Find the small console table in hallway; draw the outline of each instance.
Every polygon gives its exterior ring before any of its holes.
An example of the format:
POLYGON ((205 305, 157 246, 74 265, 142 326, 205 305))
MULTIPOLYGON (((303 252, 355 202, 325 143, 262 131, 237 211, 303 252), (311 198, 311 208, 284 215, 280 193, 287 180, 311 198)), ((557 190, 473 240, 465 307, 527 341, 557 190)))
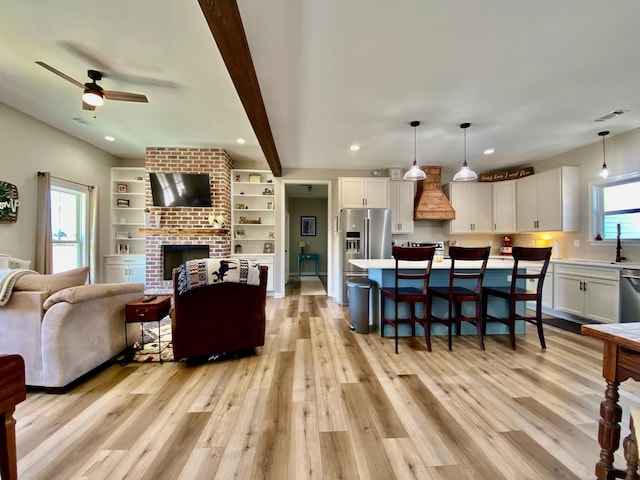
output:
POLYGON ((298 255, 298 278, 300 278, 301 267, 301 263, 305 260, 314 260, 315 262, 315 275, 319 277, 319 254, 305 254, 301 253, 299 254, 298 255))

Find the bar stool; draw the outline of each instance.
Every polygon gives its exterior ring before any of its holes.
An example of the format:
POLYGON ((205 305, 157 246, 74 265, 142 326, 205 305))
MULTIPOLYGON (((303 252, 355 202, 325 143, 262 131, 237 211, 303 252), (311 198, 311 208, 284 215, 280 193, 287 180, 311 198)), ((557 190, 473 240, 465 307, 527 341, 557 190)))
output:
POLYGON ((490 251, 490 247, 463 247, 453 246, 448 249, 451 260, 449 287, 428 287, 428 302, 430 309, 425 322, 425 335, 428 351, 431 352, 431 324, 436 323, 447 325, 448 329, 448 349, 452 352, 452 324, 457 324, 457 334, 460 334, 462 321, 470 322, 476 326, 478 342, 481 349, 484 350, 481 303, 482 299, 482 283, 485 272, 490 251), (433 316, 431 310, 434 296, 448 301, 448 318, 440 318, 433 316), (467 317, 462 314, 462 302, 475 302, 475 316, 467 317))
POLYGON ((427 292, 435 247, 420 247, 406 248, 393 246, 392 255, 395 260, 395 282, 393 288, 384 288, 380 289, 381 297, 381 336, 384 337, 384 328, 385 324, 391 325, 395 330, 395 353, 398 354, 398 328, 401 323, 410 323, 412 328, 412 335, 415 336, 415 323, 423 324, 424 319, 417 317, 415 307, 418 302, 423 304, 422 316, 427 317, 430 310, 427 292), (402 273, 399 267, 399 261, 406 261, 413 262, 428 261, 426 268, 419 273, 402 273), (410 318, 399 318, 398 307, 399 303, 408 303, 410 307, 410 318), (394 318, 389 318, 385 312, 385 298, 394 302, 394 318), (410 286, 399 287, 400 281, 417 281, 422 281, 422 288, 410 286))
POLYGON ((543 330, 542 313, 542 288, 552 251, 551 247, 538 248, 530 247, 512 247, 512 253, 514 260, 511 285, 507 287, 484 287, 482 292, 483 300, 483 334, 486 329, 486 322, 498 322, 506 324, 509 329, 511 348, 515 350, 516 346, 515 339, 515 320, 524 320, 537 326, 538 335, 542 349, 546 349, 543 330), (487 314, 489 296, 494 296, 508 300, 508 318, 498 318, 487 314), (526 315, 522 316, 516 313, 516 303, 527 301, 536 301, 535 316, 526 315), (537 281, 537 289, 528 291, 525 280, 537 281), (527 268, 519 267, 520 261, 527 262, 527 268), (533 266, 535 266, 535 272, 531 272, 533 266))

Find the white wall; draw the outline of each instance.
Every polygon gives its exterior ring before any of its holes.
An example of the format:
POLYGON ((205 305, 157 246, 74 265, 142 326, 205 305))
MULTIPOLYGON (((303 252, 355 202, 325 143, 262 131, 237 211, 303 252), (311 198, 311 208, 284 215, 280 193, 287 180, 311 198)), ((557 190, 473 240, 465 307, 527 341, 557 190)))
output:
POLYGON ((0 253, 6 253, 16 257, 30 260, 35 264, 35 233, 37 198, 37 171, 49 171, 53 176, 89 185, 96 185, 99 189, 99 226, 100 258, 109 251, 109 197, 110 169, 118 163, 117 158, 71 136, 0 103, 0 145, 2 145, 2 155, 0 159, 0 179, 17 185, 20 202, 17 222, 12 224, 0 224, 0 253))

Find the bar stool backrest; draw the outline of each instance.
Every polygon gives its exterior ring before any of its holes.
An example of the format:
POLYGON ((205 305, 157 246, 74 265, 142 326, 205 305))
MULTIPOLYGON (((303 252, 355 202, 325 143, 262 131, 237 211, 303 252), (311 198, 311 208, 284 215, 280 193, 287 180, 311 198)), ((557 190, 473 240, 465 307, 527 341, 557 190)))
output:
POLYGON ((518 287, 517 280, 537 280, 537 295, 542 296, 543 282, 547 271, 552 251, 552 247, 512 247, 512 253, 514 260, 512 275, 511 292, 512 296, 518 287), (526 267, 522 267, 519 262, 531 262, 533 265, 528 265, 529 269, 527 272, 526 267), (531 269, 532 266, 539 268, 539 272, 531 269))
POLYGON ((395 260, 395 284, 396 294, 399 287, 399 280, 423 280, 423 285, 422 290, 424 295, 427 295, 428 284, 431 272, 435 247, 402 247, 394 246, 392 249, 392 255, 395 260), (416 262, 427 261, 429 262, 424 271, 420 273, 408 273, 400 271, 399 264, 400 261, 409 261, 416 262))
POLYGON ((451 246, 449 249, 449 255, 451 259, 451 263, 449 285, 449 292, 452 294, 454 285, 459 286, 463 286, 473 291, 479 295, 481 292, 483 279, 486 269, 490 251, 490 247, 467 247, 451 246), (475 286, 470 288, 469 284, 470 280, 475 280, 475 286), (465 285, 458 285, 463 281, 465 285), (473 271, 468 271, 469 268, 473 268, 473 271), (459 263, 464 260, 463 264, 459 263))

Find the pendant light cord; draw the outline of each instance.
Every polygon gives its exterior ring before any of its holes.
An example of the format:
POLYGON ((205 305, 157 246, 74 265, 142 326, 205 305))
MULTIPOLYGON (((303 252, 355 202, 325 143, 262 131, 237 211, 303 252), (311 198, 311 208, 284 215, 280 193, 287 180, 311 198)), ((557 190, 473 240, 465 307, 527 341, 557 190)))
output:
POLYGON ((463 129, 464 135, 464 166, 468 166, 467 161, 467 149, 466 128, 463 129))
POLYGON ((418 127, 414 126, 414 160, 413 164, 416 165, 417 165, 416 151, 417 142, 416 137, 417 139, 417 128, 418 127))
POLYGON ((603 155, 603 168, 606 168, 606 159, 605 140, 605 136, 603 133, 602 137, 603 155))

